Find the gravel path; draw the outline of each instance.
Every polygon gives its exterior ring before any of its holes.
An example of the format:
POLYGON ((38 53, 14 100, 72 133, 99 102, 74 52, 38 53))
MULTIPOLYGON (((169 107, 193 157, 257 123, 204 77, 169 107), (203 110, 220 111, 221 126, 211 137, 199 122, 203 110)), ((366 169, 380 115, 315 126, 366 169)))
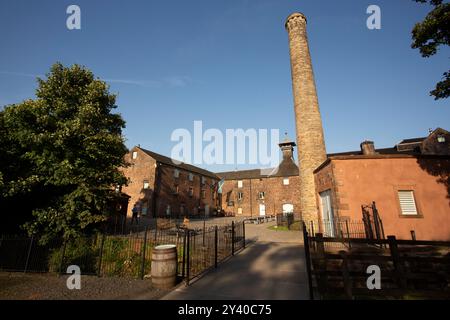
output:
POLYGON ((121 278, 101 278, 94 276, 81 276, 81 290, 69 290, 66 285, 67 276, 59 276, 52 274, 34 274, 12 273, 0 272, 0 300, 80 300, 133 299, 136 297, 145 295, 146 299, 158 299, 170 291, 157 289, 153 288, 150 280, 140 280, 121 278))

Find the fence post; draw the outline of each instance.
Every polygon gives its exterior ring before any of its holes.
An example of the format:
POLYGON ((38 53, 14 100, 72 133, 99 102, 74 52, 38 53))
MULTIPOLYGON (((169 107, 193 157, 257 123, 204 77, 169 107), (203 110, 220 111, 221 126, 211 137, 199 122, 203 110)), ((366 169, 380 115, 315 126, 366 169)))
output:
POLYGON ((235 251, 235 228, 234 221, 232 221, 232 255, 234 255, 235 251))
POLYGON ((349 229, 348 220, 345 220, 346 228, 347 236, 348 240, 348 244, 350 250, 351 249, 350 236, 349 229))
POLYGON ((33 235, 30 240, 30 243, 27 254, 27 257, 24 269, 24 273, 26 273, 28 269, 29 261, 30 257, 33 244, 34 240, 34 239, 33 235))
POLYGON ((187 229, 184 229, 183 242, 183 249, 182 266, 182 276, 183 280, 185 278, 186 262, 186 243, 187 233, 187 229))
POLYGON ((66 248, 66 240, 63 240, 63 244, 61 252, 61 256, 59 268, 59 274, 61 275, 63 273, 62 270, 64 259, 65 252, 66 248))
POLYGON ((215 268, 217 268, 218 264, 218 227, 216 224, 215 229, 215 241, 214 250, 215 254, 214 263, 215 268))
POLYGON ((401 263, 397 245, 396 238, 395 236, 388 236, 387 239, 388 239, 389 247, 394 266, 395 271, 398 285, 401 289, 406 287, 406 281, 405 281, 403 268, 401 263))
POLYGON ((187 252, 186 269, 186 279, 185 283, 187 287, 189 285, 190 271, 190 231, 191 230, 187 229, 187 252))
POLYGON ((145 269, 146 247, 147 241, 147 237, 148 227, 146 226, 145 228, 144 239, 141 261, 140 279, 142 280, 144 277, 145 269))
POLYGON ((307 273, 308 278, 309 294, 310 300, 314 300, 313 291, 312 279, 311 268, 311 264, 310 251, 308 235, 307 228, 305 222, 303 222, 303 235, 305 252, 305 256, 307 273))
POLYGON ((246 244, 245 229, 245 221, 242 221, 243 239, 243 247, 245 250, 246 244))
POLYGON ((318 280, 319 290, 322 296, 322 297, 326 294, 327 286, 327 266, 326 255, 324 245, 323 233, 316 233, 316 234, 315 238, 317 243, 318 265, 317 263, 318 269, 318 273, 319 275, 318 280))
POLYGON ((349 271, 346 251, 342 250, 339 253, 342 259, 342 272, 344 289, 346 298, 348 299, 352 299, 352 285, 350 276, 349 271))
POLYGON ((97 276, 100 277, 101 275, 101 270, 102 260, 104 245, 106 235, 104 233, 102 236, 100 247, 99 260, 98 267, 98 271, 97 276))

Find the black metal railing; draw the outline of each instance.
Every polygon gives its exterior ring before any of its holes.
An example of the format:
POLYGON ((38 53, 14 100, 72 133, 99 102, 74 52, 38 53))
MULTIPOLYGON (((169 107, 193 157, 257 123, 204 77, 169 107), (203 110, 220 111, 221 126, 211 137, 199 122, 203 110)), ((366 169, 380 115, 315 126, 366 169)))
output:
POLYGON ((218 263, 245 247, 245 226, 243 221, 233 223, 226 225, 210 227, 203 229, 176 228, 165 230, 151 230, 147 228, 141 232, 125 235, 113 235, 105 233, 92 236, 83 237, 68 241, 56 240, 44 245, 40 244, 38 239, 20 236, 0 236, 0 271, 19 272, 48 272, 65 273, 69 265, 79 265, 82 274, 90 275, 141 278, 151 273, 151 260, 153 247, 163 244, 173 244, 177 246, 178 274, 179 278, 185 280, 187 285, 193 279, 212 267, 217 267, 218 263))

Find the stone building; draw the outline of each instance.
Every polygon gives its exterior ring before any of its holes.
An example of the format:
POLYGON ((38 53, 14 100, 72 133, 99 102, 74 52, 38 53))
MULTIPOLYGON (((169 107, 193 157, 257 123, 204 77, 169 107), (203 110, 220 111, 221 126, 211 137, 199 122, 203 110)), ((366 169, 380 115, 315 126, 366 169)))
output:
POLYGON ((448 131, 438 128, 425 137, 404 140, 391 148, 376 149, 372 141, 361 142, 361 150, 334 154, 329 154, 327 159, 314 171, 316 188, 316 199, 319 210, 319 225, 325 227, 334 226, 329 230, 322 230, 333 236, 339 233, 339 221, 362 221, 362 206, 375 202, 384 228, 385 235, 395 235, 401 239, 410 239, 414 237, 418 240, 450 240, 450 135, 448 131))
POLYGON ((219 179, 215 173, 187 164, 178 162, 167 157, 139 147, 133 147, 125 158, 129 166, 122 169, 129 182, 127 186, 123 186, 121 191, 131 197, 128 207, 128 216, 131 216, 133 207, 136 206, 142 216, 155 217, 171 217, 196 216, 201 217, 210 215, 219 207, 219 200, 217 194, 217 183, 219 179))
POLYGON ((293 159, 293 151, 295 143, 286 138, 284 141, 279 144, 283 155, 283 158, 278 167, 273 169, 268 173, 259 169, 224 172, 217 173, 218 176, 224 179, 224 183, 222 187, 222 210, 228 213, 238 216, 246 216, 248 217, 269 215, 292 212, 300 219, 300 181, 298 168, 293 159))

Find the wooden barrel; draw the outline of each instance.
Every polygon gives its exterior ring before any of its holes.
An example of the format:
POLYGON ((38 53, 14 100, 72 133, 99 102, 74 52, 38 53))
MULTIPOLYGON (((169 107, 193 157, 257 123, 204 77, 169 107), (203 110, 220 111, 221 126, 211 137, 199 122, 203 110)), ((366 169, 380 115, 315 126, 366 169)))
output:
POLYGON ((162 245, 154 247, 152 252, 151 269, 151 275, 152 283, 155 288, 167 289, 171 288, 176 285, 177 267, 177 250, 175 245, 162 245))

